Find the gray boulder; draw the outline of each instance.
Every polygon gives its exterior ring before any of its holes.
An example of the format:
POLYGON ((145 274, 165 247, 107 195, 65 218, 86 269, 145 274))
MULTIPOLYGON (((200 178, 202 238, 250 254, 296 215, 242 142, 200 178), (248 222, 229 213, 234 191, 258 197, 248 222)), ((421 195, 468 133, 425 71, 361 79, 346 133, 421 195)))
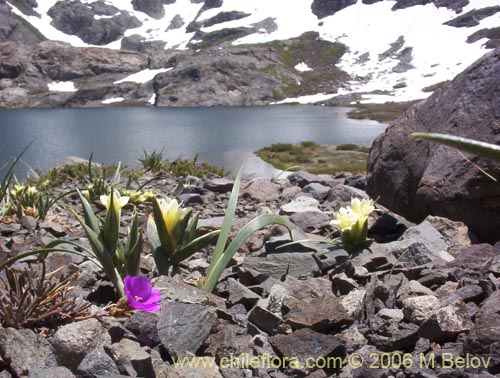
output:
POLYGON ((161 0, 132 0, 132 2, 134 9, 145 13, 151 17, 157 19, 161 19, 165 14, 163 5, 161 0))
MULTIPOLYGON (((498 241, 500 237, 498 230, 500 226, 500 186, 486 176, 464 159, 461 153, 452 148, 412 138, 410 132, 438 132, 466 137, 493 143, 500 143, 500 136, 496 124, 500 116, 500 98, 498 90, 500 83, 500 48, 485 55, 443 88, 435 92, 429 99, 414 106, 402 116, 382 135, 374 141, 368 160, 367 191, 372 198, 378 198, 380 203, 413 221, 420 222, 429 214, 440 216, 464 222, 481 239, 487 241, 498 241)), ((500 176, 500 165, 496 163, 467 154, 468 158, 483 169, 494 176, 500 176)))

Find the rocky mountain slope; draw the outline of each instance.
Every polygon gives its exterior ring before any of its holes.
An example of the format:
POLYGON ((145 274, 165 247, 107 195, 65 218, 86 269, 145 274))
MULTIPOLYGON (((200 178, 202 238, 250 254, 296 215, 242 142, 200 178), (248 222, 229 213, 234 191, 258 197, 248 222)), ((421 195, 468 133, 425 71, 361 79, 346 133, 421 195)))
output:
POLYGON ((238 0, 43 0, 0 0, 0 107, 41 106, 100 106, 108 104, 151 104, 160 106, 213 105, 257 105, 283 101, 312 102, 338 96, 351 95, 347 98, 370 102, 401 101, 425 98, 442 82, 449 80, 490 49, 500 45, 500 7, 495 0, 296 0, 283 7, 281 3, 260 0, 249 2, 238 0))

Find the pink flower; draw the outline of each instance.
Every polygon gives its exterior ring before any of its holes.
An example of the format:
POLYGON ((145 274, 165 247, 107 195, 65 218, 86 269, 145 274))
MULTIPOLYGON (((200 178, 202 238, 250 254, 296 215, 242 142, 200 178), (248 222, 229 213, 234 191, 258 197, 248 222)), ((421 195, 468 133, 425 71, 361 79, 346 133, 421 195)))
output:
POLYGON ((161 295, 157 289, 153 289, 151 283, 147 278, 140 276, 126 276, 124 280, 124 290, 130 306, 135 309, 148 312, 157 312, 160 308, 161 295))

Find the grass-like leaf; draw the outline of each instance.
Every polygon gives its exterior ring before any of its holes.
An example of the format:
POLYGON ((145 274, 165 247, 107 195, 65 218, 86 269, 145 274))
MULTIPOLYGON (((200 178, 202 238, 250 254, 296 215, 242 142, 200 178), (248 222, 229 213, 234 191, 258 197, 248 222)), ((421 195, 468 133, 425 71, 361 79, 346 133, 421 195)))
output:
POLYGON ((489 159, 500 163, 500 146, 494 144, 482 142, 470 139, 445 134, 433 133, 412 133, 412 136, 423 139, 447 145, 463 151, 471 153, 483 158, 489 159))

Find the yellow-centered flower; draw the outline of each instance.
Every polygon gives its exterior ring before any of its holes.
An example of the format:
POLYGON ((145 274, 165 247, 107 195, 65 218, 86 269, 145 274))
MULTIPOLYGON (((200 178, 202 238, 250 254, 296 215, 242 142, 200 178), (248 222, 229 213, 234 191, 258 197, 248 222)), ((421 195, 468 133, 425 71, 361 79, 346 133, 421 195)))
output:
MULTIPOLYGON (((128 203, 130 197, 126 196, 121 196, 118 191, 115 190, 113 196, 114 209, 116 213, 117 212, 128 203)), ((100 198, 101 203, 105 206, 108 211, 110 207, 111 196, 105 195, 101 195, 100 198)))
POLYGON ((350 206, 346 208, 343 207, 333 214, 335 219, 330 222, 331 225, 337 227, 342 231, 349 229, 357 222, 359 218, 357 214, 353 210, 350 206))
POLYGON ((158 201, 161 211, 164 223, 166 227, 169 234, 172 235, 176 225, 178 221, 179 222, 186 210, 187 209, 182 209, 180 204, 174 199, 165 199, 159 199, 158 201))
POLYGON ((370 199, 365 199, 361 200, 358 198, 352 198, 351 201, 351 207, 353 211, 357 214, 359 218, 366 219, 369 215, 369 214, 375 210, 374 203, 374 201, 370 199))
POLYGON ((29 186, 27 190, 27 194, 30 196, 36 195, 38 192, 37 188, 33 186, 29 186))

